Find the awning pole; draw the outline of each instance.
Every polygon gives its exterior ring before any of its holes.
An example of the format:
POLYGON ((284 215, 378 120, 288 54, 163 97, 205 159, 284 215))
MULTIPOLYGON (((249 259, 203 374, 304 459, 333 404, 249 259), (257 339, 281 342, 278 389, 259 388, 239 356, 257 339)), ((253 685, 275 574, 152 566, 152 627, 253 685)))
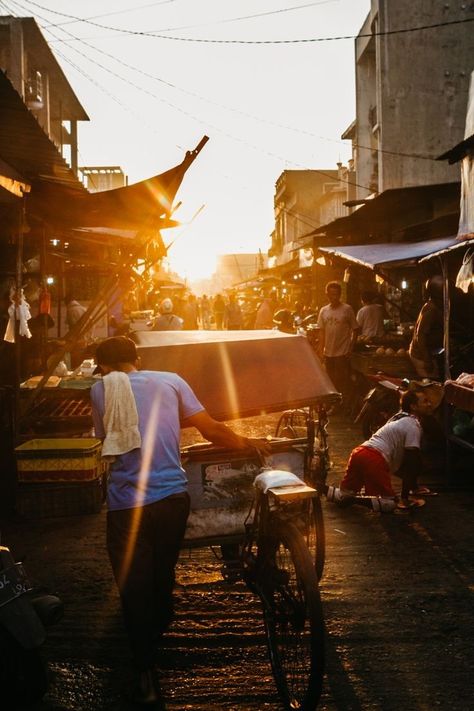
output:
POLYGON ((449 281, 449 269, 448 260, 440 256, 439 258, 441 265, 443 280, 443 310, 444 332, 443 337, 444 359, 444 381, 451 379, 450 366, 450 304, 449 281))
POLYGON ((24 233, 26 221, 26 193, 24 193, 20 205, 18 225, 18 235, 16 257, 16 282, 14 298, 14 327, 15 349, 15 401, 14 405, 15 409, 13 428, 14 437, 16 442, 19 434, 18 423, 19 425, 20 399, 21 367, 21 350, 20 323, 17 311, 21 301, 23 265, 23 253, 24 233))

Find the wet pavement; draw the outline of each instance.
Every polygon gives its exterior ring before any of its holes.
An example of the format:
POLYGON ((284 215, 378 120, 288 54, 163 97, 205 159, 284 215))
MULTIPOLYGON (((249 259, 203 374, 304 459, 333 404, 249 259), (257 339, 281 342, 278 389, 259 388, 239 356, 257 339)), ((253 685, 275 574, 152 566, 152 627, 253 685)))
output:
MULTIPOLYGON (((456 471, 450 486, 443 473, 423 484, 439 485, 440 496, 428 499, 425 507, 403 515, 379 514, 357 507, 342 510, 324 501, 327 536, 327 560, 321 591, 327 630, 327 657, 325 686, 319 708, 326 711, 465 710, 473 707, 474 689, 474 604, 474 490, 469 487, 456 488, 456 471)), ((38 711, 109 711, 129 708, 121 702, 120 690, 128 669, 128 652, 121 622, 118 598, 104 547, 105 512, 95 515, 6 523, 3 527, 3 543, 11 546, 16 558, 23 559, 31 576, 59 593, 65 604, 65 616, 58 625, 50 629, 44 651, 51 670, 51 689, 43 702, 34 708, 38 711)), ((177 572, 176 617, 158 661, 166 707, 172 711, 200 711, 281 709, 270 670, 258 600, 240 583, 232 584, 222 581, 219 562, 209 549, 183 551, 177 572)), ((349 450, 362 441, 357 428, 340 416, 332 418, 329 430, 333 467, 329 479, 332 483, 340 479, 349 450)), ((277 416, 268 416, 239 423, 245 434, 272 433, 277 416)))

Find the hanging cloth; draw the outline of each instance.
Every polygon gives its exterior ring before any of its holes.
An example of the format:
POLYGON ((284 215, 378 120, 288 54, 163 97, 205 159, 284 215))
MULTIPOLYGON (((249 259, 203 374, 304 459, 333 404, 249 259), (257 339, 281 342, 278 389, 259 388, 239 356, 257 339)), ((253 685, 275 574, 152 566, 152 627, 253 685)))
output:
POLYGON ((4 337, 4 340, 11 343, 15 343, 15 322, 19 320, 19 335, 30 339, 32 335, 28 326, 28 321, 31 317, 29 306, 22 294, 19 304, 15 306, 13 302, 8 309, 9 319, 4 337))
POLYGON ((474 248, 468 248, 464 256, 462 265, 457 275, 455 284, 457 288, 461 289, 464 293, 468 293, 469 287, 473 281, 474 271, 474 248))

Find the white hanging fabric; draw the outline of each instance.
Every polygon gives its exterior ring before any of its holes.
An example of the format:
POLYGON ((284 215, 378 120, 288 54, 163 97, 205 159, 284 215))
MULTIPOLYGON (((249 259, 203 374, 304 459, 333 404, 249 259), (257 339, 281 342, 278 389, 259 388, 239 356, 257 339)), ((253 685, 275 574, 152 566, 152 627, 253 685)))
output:
POLYGON ((468 293, 470 285, 473 281, 474 273, 474 248, 469 248, 466 252, 464 256, 462 265, 456 277, 456 287, 462 290, 464 293, 468 293))
POLYGON ((13 300, 8 310, 9 319, 4 337, 4 340, 11 343, 15 343, 15 322, 19 320, 19 335, 30 339, 32 335, 28 326, 28 321, 31 317, 29 305, 25 300, 22 292, 18 306, 13 300))

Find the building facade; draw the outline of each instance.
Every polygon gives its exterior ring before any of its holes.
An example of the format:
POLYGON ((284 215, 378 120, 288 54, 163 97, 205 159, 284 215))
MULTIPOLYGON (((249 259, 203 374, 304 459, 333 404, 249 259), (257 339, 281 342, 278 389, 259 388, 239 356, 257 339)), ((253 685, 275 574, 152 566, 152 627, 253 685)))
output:
POLYGON ((0 67, 50 140, 53 142, 76 174, 78 167, 78 150, 77 127, 78 121, 88 121, 89 117, 82 106, 33 18, 20 18, 9 16, 0 16, 0 67))
POLYGON ((86 188, 91 192, 97 192, 125 187, 128 183, 128 179, 120 166, 80 166, 79 170, 86 188))
POLYGON ((275 228, 272 234, 272 243, 268 254, 272 259, 271 266, 283 265, 293 260, 302 237, 315 228, 322 224, 327 217, 334 219, 338 216, 337 212, 345 210, 341 200, 346 199, 345 184, 340 182, 342 170, 342 164, 335 170, 326 169, 316 170, 285 170, 276 181, 274 200, 275 228))
POLYGON ((457 171, 447 164, 438 162, 435 158, 463 139, 470 75, 474 54, 474 34, 471 21, 474 17, 474 5, 470 3, 448 3, 429 0, 371 0, 371 10, 355 42, 356 100, 356 121, 342 136, 352 141, 357 185, 356 192, 359 199, 394 188, 447 183, 458 180, 457 171))

